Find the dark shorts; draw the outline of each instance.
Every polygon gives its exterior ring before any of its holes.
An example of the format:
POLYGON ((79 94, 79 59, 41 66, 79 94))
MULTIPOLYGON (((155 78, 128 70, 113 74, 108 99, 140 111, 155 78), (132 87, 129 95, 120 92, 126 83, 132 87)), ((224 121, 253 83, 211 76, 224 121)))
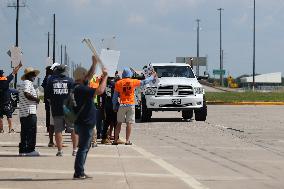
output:
POLYGON ((106 114, 106 121, 110 122, 111 123, 116 123, 117 121, 117 112, 114 112, 112 108, 106 108, 105 112, 106 114))
POLYGON ((0 117, 2 120, 4 115, 8 118, 12 118, 13 109, 12 105, 4 105, 0 107, 0 117))

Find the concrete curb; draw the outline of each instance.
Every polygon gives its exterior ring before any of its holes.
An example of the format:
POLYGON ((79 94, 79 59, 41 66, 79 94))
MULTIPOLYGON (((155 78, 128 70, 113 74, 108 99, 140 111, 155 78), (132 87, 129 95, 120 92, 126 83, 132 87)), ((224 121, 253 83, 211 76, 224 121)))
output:
POLYGON ((284 102, 231 102, 215 101, 207 101, 207 104, 210 105, 284 105, 284 102))

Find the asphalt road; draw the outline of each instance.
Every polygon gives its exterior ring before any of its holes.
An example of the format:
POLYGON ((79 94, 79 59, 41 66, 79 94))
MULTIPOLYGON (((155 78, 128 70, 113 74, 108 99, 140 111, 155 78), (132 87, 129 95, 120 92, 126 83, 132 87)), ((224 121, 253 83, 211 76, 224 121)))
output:
MULTIPOLYGON (((5 133, 0 135, 0 188, 114 188, 158 188, 227 189, 284 189, 283 177, 284 173, 284 106, 214 106, 210 105, 208 109, 208 118, 206 122, 187 121, 181 119, 181 113, 175 112, 154 112, 152 121, 148 123, 137 123, 134 127, 132 135, 133 146, 109 146, 101 145, 97 148, 91 149, 87 160, 86 172, 93 176, 92 180, 72 181, 74 159, 71 155, 71 149, 69 135, 64 136, 65 143, 70 145, 65 148, 63 157, 55 157, 56 149, 47 147, 47 138, 44 126, 44 112, 41 105, 39 112, 39 119, 38 148, 42 155, 41 157, 18 157, 17 154, 19 138, 19 134, 11 134, 5 133)), ((19 131, 19 126, 16 116, 15 119, 16 130, 19 131)), ((126 133, 123 127, 121 137, 126 133)))

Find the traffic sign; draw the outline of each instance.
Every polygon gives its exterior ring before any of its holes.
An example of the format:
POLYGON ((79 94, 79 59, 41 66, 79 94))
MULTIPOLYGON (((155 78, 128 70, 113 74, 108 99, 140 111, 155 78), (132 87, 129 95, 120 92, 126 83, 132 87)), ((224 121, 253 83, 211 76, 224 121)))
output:
POLYGON ((213 75, 225 75, 225 70, 213 70, 213 75))

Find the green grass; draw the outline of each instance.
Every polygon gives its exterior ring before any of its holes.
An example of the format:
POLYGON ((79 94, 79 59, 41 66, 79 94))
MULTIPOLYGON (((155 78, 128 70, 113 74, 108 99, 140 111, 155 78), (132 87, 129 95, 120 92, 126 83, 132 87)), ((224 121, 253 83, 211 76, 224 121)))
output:
POLYGON ((207 92, 206 95, 206 100, 209 101, 231 102, 284 102, 284 93, 276 92, 269 93, 251 92, 207 92))

